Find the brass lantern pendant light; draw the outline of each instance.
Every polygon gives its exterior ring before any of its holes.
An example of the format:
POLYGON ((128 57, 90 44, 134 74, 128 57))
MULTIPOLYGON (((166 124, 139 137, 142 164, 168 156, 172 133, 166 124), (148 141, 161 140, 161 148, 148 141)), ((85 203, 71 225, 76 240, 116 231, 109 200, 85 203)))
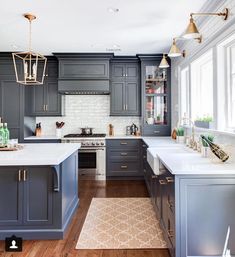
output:
POLYGON ((29 22, 29 48, 28 52, 26 52, 12 53, 17 83, 19 83, 23 85, 42 85, 44 81, 45 73, 46 68, 47 58, 42 55, 38 53, 33 52, 31 48, 31 25, 32 21, 36 19, 36 16, 32 14, 25 14, 23 15, 29 22))
POLYGON ((159 65, 159 68, 164 68, 162 69, 166 68, 169 68, 170 67, 167 61, 166 56, 164 53, 161 61, 159 65))

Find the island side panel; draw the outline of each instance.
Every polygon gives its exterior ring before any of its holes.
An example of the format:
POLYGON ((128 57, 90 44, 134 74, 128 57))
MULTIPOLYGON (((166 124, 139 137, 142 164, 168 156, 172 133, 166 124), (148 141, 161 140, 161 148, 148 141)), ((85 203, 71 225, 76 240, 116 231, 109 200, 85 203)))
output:
POLYGON ((78 151, 76 151, 68 158, 61 164, 61 183, 62 205, 62 215, 63 229, 66 230, 68 224, 79 203, 78 192, 78 151))
POLYGON ((229 176, 224 175, 220 176, 200 176, 176 177, 176 218, 177 230, 176 241, 179 246, 176 253, 176 257, 197 256, 221 256, 225 241, 228 225, 231 229, 229 247, 234 255, 235 251, 235 186, 235 176, 229 176))

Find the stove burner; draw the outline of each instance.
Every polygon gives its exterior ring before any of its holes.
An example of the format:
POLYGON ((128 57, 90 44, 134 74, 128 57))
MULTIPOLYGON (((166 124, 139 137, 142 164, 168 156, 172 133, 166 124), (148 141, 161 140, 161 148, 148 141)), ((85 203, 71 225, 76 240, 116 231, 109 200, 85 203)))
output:
POLYGON ((85 134, 68 134, 63 137, 65 138, 74 138, 89 137, 95 137, 93 138, 98 137, 104 137, 107 135, 105 134, 89 134, 91 135, 85 134))

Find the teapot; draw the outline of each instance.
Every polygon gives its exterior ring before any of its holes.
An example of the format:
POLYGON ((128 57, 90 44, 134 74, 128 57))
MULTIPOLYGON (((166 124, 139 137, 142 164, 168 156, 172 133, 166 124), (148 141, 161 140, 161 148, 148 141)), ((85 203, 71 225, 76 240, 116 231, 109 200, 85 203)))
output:
POLYGON ((138 127, 133 123, 132 124, 130 127, 130 134, 132 135, 136 135, 137 131, 138 131, 138 127))

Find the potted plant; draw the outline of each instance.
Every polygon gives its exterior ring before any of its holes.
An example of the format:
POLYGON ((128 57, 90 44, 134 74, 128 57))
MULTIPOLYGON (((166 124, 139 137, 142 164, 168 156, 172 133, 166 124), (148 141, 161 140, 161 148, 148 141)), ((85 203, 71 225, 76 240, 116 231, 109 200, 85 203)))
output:
MULTIPOLYGON (((201 138, 202 145, 201 152, 203 157, 208 157, 208 154, 210 150, 208 143, 202 139, 201 138)), ((213 142, 214 138, 214 136, 212 135, 204 135, 206 138, 212 142, 213 142)))
POLYGON ((206 128, 208 129, 213 128, 213 118, 210 116, 205 116, 202 118, 197 118, 194 123, 196 127, 206 128))
POLYGON ((177 142, 183 144, 185 140, 183 139, 185 139, 184 136, 184 128, 180 127, 179 128, 178 127, 176 131, 177 135, 177 142))
POLYGON ((161 123, 161 115, 159 113, 156 117, 156 122, 157 124, 161 123))

